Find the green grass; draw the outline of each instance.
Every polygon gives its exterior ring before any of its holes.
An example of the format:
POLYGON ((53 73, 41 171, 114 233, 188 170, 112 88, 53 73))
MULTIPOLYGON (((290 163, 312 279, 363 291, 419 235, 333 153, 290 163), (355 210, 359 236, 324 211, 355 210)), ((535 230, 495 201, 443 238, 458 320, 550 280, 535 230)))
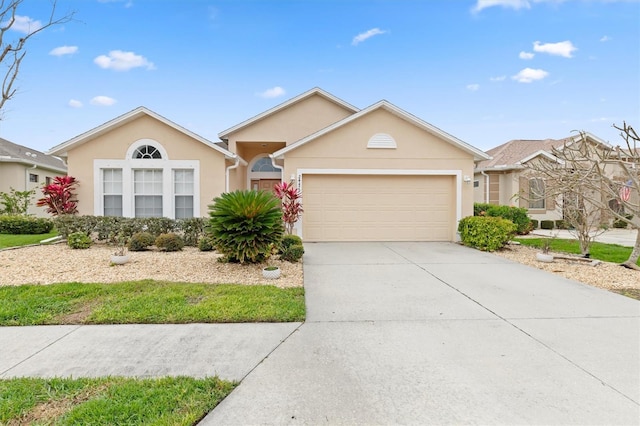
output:
POLYGON ((305 321, 304 289, 300 287, 281 289, 274 286, 217 284, 192 284, 144 280, 111 284, 66 283, 49 285, 28 285, 0 287, 0 326, 11 326, 63 324, 127 324, 281 322, 305 321))
MULTIPOLYGON (((597 259, 603 261, 617 263, 621 263, 627 260, 631 254, 632 248, 613 244, 595 242, 591 244, 590 253, 590 258, 597 259)), ((566 239, 561 239, 555 238, 551 240, 551 251, 556 252, 560 252, 572 254, 581 254, 578 240, 566 239)), ((544 238, 514 238, 523 245, 535 247, 540 247, 544 238)), ((640 267, 640 258, 638 264, 640 267)))
POLYGON ((613 292, 638 300, 640 300, 640 289, 626 288, 624 289, 612 289, 613 292))
POLYGON ((57 231, 53 231, 45 234, 28 235, 22 234, 0 234, 0 249, 4 248, 13 247, 23 246, 33 244, 37 244, 41 241, 58 235, 57 231))
POLYGON ((25 378, 0 380, 0 424, 107 425, 194 425, 225 398, 237 384, 215 378, 198 379, 183 377, 176 377, 152 379, 140 379, 113 377, 106 378, 65 379, 59 378, 49 379, 25 378))

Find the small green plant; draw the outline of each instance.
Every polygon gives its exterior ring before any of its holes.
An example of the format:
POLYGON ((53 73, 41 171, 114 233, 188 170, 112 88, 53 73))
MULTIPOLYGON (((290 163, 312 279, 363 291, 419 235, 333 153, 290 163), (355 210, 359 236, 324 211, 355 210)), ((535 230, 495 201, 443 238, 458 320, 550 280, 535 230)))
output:
POLYGON ((133 234, 131 238, 128 243, 128 249, 131 251, 142 251, 147 250, 149 246, 151 246, 155 243, 155 239, 151 233, 147 232, 140 232, 133 234))
POLYGON ((225 193, 214 199, 214 204, 210 206, 210 220, 208 229, 218 251, 230 262, 243 263, 258 263, 263 261, 271 255, 272 247, 280 243, 284 230, 280 201, 271 193, 260 191, 240 190, 229 193, 225 193))
POLYGON ((26 215, 32 198, 35 193, 35 189, 28 191, 18 191, 11 187, 9 193, 0 192, 0 215, 26 215))
POLYGON ((304 249, 302 244, 293 244, 284 249, 283 250, 280 255, 280 259, 291 262, 296 262, 301 259, 304 253, 304 249))
POLYGON ((180 236, 174 233, 165 233, 158 236, 155 241, 155 245, 160 250, 168 252, 181 251, 184 246, 184 242, 180 236))
POLYGON ((554 228, 554 221, 552 220, 542 220, 540 223, 540 225, 541 229, 550 230, 554 228))
POLYGON ((67 237, 67 243, 70 248, 75 249, 87 249, 91 246, 92 242, 91 238, 83 232, 74 232, 67 237))
POLYGON ((552 245, 553 238, 542 238, 540 244, 540 249, 542 253, 547 254, 548 254, 552 245))
POLYGON ((459 223, 458 231, 464 245, 476 248, 483 251, 494 251, 503 247, 515 233, 517 229, 516 225, 509 220, 498 217, 473 216, 463 218, 459 223))
POLYGON ((539 228, 539 221, 535 219, 531 219, 531 222, 532 230, 535 230, 539 228))
POLYGON ((299 236, 292 234, 287 234, 283 236, 283 237, 279 247, 279 253, 281 253, 289 247, 293 245, 302 245, 302 240, 299 236))
POLYGON ((213 242, 210 237, 205 236, 201 237, 198 243, 198 246, 199 250, 204 252, 213 251, 215 247, 213 242))
POLYGON ((561 219, 562 220, 555 220, 555 227, 558 229, 568 229, 568 225, 566 221, 561 219))

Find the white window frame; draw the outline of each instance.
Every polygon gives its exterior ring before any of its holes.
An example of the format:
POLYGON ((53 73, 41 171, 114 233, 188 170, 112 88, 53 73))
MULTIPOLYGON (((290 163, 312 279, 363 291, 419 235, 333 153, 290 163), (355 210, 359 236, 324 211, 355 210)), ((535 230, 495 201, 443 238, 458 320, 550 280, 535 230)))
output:
POLYGON ((196 217, 195 195, 194 190, 196 182, 195 181, 195 172, 191 168, 184 169, 172 168, 172 183, 171 181, 172 189, 172 193, 173 201, 172 199, 173 207, 173 214, 175 219, 175 214, 177 206, 176 205, 176 198, 179 196, 191 196, 193 203, 192 209, 193 213, 192 217, 196 217), (175 192, 175 186, 176 182, 175 177, 175 171, 193 171, 193 180, 191 188, 191 193, 181 193, 179 194, 175 192))
POLYGON ((547 205, 546 200, 546 184, 543 178, 530 178, 528 181, 528 194, 529 198, 528 203, 528 209, 535 210, 546 210, 547 205), (543 193, 541 197, 534 199, 532 196, 532 181, 541 181, 543 188, 543 193), (532 207, 531 204, 533 202, 538 202, 542 200, 542 207, 532 207))
POLYGON ((94 173, 94 216, 104 216, 102 181, 102 169, 122 168, 123 180, 123 217, 135 217, 133 178, 133 170, 148 169, 162 169, 163 191, 163 217, 175 219, 175 205, 173 190, 173 169, 193 169, 194 181, 193 193, 194 201, 194 217, 200 217, 200 160, 170 160, 164 147, 156 141, 149 139, 141 139, 131 144, 124 159, 95 159, 93 163, 94 173), (132 156, 136 149, 144 145, 151 145, 158 149, 162 155, 162 159, 133 159, 132 156))
POLYGON ((104 171, 109 170, 113 171, 118 170, 122 173, 122 169, 118 168, 114 168, 110 169, 108 168, 104 168, 99 171, 100 179, 100 189, 102 192, 101 196, 102 208, 102 213, 104 216, 104 200, 105 196, 121 196, 121 204, 124 198, 122 183, 121 184, 120 193, 110 192, 105 192, 104 187, 104 171))

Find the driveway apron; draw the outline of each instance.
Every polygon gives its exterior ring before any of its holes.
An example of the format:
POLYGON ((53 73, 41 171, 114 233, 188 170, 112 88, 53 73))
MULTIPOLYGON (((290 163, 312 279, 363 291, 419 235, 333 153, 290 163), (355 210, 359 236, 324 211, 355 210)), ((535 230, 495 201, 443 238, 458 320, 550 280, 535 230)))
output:
POLYGON ((203 420, 201 424, 634 424, 640 424, 640 302, 452 243, 321 243, 305 245, 304 269, 308 320, 244 378, 239 387, 203 420))

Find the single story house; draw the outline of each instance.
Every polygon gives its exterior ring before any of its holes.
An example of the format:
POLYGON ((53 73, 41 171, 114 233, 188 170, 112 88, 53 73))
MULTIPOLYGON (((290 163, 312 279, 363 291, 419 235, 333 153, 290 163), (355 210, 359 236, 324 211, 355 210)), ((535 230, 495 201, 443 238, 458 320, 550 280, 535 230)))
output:
POLYGON ((292 181, 301 189, 304 214, 295 231, 307 241, 456 241, 457 222, 463 217, 473 214, 473 189, 471 184, 475 162, 489 159, 487 154, 384 100, 361 110, 321 89, 314 88, 219 133, 220 141, 210 141, 143 107, 129 112, 51 149, 49 153, 66 159, 70 175, 79 179, 78 206, 80 214, 127 216, 131 217, 160 216, 179 218, 208 215, 208 205, 221 193, 238 189, 268 190, 280 181, 292 181))
MULTIPOLYGON (((512 140, 485 152, 492 158, 477 163, 474 173, 474 202, 527 208, 530 218, 538 220, 558 220, 563 218, 562 203, 562 196, 545 196, 545 181, 527 167, 530 163, 541 160, 559 164, 563 162, 553 155, 553 149, 562 150, 564 146, 568 146, 582 141, 582 134, 562 139, 530 140, 512 140)), ((592 144, 599 150, 610 150, 614 148, 599 137, 589 133, 584 133, 586 142, 592 144)), ((616 179, 617 169, 610 168, 611 177, 616 179)))
POLYGON ((36 207, 35 200, 42 196, 41 188, 52 181, 56 176, 63 176, 67 174, 67 167, 62 160, 53 156, 44 153, 0 138, 0 192, 8 193, 12 188, 18 191, 24 191, 37 190, 26 213, 43 217, 47 216, 46 209, 36 207))

